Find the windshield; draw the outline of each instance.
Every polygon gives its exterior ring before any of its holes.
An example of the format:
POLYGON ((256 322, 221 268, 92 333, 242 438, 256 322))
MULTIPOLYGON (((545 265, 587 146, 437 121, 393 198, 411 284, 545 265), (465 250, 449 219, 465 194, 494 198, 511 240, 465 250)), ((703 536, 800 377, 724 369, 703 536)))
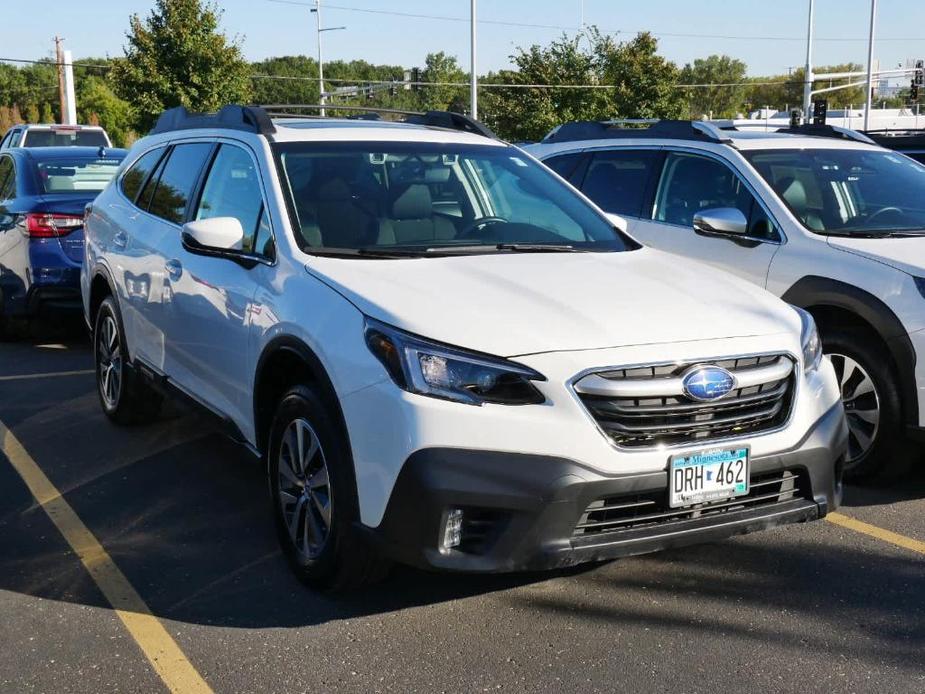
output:
POLYGON ((37 173, 44 193, 63 193, 84 194, 88 192, 97 193, 103 190, 116 173, 121 160, 85 158, 59 158, 41 161, 36 164, 37 173))
POLYGON ((768 150, 743 153, 807 229, 824 234, 867 236, 925 230, 925 166, 895 152, 857 149, 813 149, 807 150, 768 150))
POLYGON ((620 251, 635 247, 635 243, 621 235, 604 218, 545 169, 512 147, 417 143, 283 143, 275 145, 280 167, 288 185, 291 213, 303 248, 310 253, 334 249, 372 255, 474 253, 526 250, 533 251, 620 251))
POLYGON ((24 136, 22 146, 32 148, 66 146, 83 146, 106 147, 110 146, 103 132, 99 130, 51 129, 32 129, 27 130, 24 136))

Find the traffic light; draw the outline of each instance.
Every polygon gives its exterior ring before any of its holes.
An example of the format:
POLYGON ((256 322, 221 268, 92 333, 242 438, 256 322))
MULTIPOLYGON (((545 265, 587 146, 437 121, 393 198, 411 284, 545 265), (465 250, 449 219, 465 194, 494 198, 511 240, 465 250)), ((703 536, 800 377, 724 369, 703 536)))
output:
POLYGON ((827 107, 827 99, 822 99, 813 103, 813 124, 818 125, 824 125, 826 121, 827 107))
POLYGON ((919 95, 919 84, 914 78, 910 87, 910 100, 914 102, 918 101, 919 95))
POLYGON ((416 67, 411 70, 411 83, 412 90, 416 91, 420 89, 421 72, 419 68, 416 67))
POLYGON ((802 113, 800 109, 791 109, 790 118, 790 128, 797 128, 801 125, 802 119, 802 113))

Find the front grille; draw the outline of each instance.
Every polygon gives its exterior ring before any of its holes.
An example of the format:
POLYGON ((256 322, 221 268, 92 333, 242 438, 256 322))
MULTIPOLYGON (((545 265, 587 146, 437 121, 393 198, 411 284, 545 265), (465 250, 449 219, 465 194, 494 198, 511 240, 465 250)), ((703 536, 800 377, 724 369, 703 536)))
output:
POLYGON ((586 375, 575 384, 576 393, 604 433, 619 447, 637 448, 695 443, 741 435, 762 433, 779 427, 789 418, 795 387, 793 359, 785 355, 778 354, 716 360, 684 364, 656 365, 609 370, 586 375), (685 395, 682 385, 683 374, 694 366, 721 366, 736 378, 736 386, 725 396, 712 402, 699 402, 685 395))
POLYGON ((590 504, 582 515, 573 532, 573 536, 583 536, 624 531, 649 526, 753 509, 799 499, 811 498, 805 472, 799 471, 776 471, 752 476, 748 494, 739 497, 688 507, 673 509, 668 506, 667 490, 617 497, 608 497, 596 500, 590 504))

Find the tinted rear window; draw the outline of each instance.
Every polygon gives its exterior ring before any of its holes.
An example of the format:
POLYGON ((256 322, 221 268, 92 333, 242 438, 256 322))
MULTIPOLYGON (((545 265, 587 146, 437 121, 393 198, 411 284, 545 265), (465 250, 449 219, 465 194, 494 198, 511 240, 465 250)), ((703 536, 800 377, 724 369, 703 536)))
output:
POLYGON ((35 167, 44 193, 66 193, 81 194, 89 192, 94 193, 102 191, 114 176, 121 162, 119 159, 71 158, 61 158, 38 162, 35 167))
POLYGON ((26 131, 23 143, 24 147, 86 146, 105 147, 110 146, 101 130, 47 130, 31 129, 26 131))
POLYGON ((150 173, 156 165, 164 151, 164 148, 157 148, 146 153, 139 158, 129 169, 124 175, 121 182, 123 194, 134 202, 141 187, 147 179, 150 173))

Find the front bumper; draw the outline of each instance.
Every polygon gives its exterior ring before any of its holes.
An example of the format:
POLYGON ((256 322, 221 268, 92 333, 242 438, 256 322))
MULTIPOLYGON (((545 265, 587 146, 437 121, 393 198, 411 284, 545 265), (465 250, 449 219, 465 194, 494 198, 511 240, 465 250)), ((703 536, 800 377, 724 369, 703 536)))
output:
POLYGON ((819 519, 839 504, 841 495, 841 465, 848 435, 840 402, 819 419, 799 445, 787 451, 752 459, 752 476, 787 471, 799 473, 804 489, 799 497, 742 509, 735 508, 684 519, 671 519, 625 530, 578 536, 573 531, 590 503, 596 499, 667 492, 667 472, 606 476, 565 458, 459 449, 431 448, 417 451, 408 458, 392 492, 381 524, 375 529, 362 526, 371 541, 392 559, 421 567, 478 572, 499 572, 551 568, 650 552, 723 538, 785 524, 819 519), (442 552, 439 547, 448 508, 464 510, 463 543, 457 548, 442 552))

